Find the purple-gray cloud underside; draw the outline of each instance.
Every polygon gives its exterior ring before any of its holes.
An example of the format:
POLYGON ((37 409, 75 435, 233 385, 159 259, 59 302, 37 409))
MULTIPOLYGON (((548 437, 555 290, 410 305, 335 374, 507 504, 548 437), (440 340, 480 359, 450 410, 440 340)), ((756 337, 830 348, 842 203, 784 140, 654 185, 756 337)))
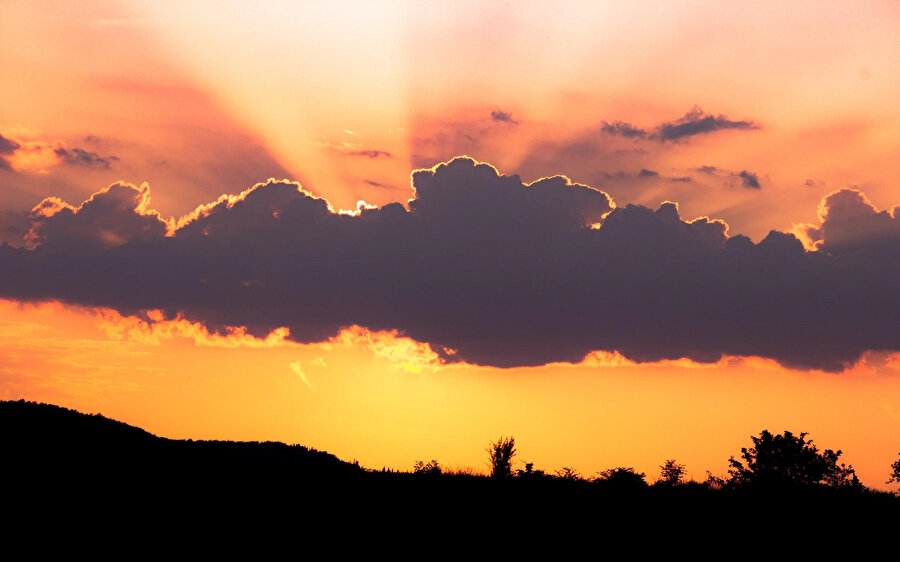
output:
POLYGON ((0 246, 0 296, 27 301, 56 299, 78 305, 110 307, 128 315, 161 308, 168 319, 180 314, 217 332, 239 325, 258 337, 285 325, 296 342, 319 342, 354 324, 376 330, 393 329, 432 346, 446 360, 504 367, 537 365, 560 361, 577 362, 592 350, 616 351, 638 362, 686 357, 701 362, 717 361, 724 355, 768 357, 790 367, 836 371, 858 360, 865 350, 900 350, 900 226, 891 214, 876 211, 856 192, 833 193, 836 212, 808 231, 820 250, 808 253, 794 236, 774 231, 758 244, 743 236, 727 237, 724 222, 703 220, 684 222, 671 202, 655 210, 633 205, 613 209, 606 193, 556 177, 528 184, 467 159, 459 159, 412 176, 416 195, 407 208, 397 202, 353 216, 331 213, 326 202, 299 190, 297 184, 270 181, 232 205, 223 200, 167 238, 160 218, 134 212, 143 194, 135 187, 119 185, 97 194, 77 212, 67 209, 48 217, 33 213, 32 238, 41 244, 32 250, 0 246))

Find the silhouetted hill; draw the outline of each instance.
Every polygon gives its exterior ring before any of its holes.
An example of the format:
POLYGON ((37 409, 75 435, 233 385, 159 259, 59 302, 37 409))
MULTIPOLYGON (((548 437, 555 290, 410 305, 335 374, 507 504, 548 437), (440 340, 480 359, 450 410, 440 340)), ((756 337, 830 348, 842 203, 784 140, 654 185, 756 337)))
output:
POLYGON ((51 405, 20 401, 0 403, 0 451, 4 507, 19 514, 19 521, 40 521, 75 529, 102 524, 123 532, 139 533, 142 526, 200 530, 257 528, 326 529, 329 534, 359 528, 398 530, 421 537, 452 533, 489 538, 502 530, 521 534, 526 545, 563 533, 578 541, 598 533, 613 541, 653 539, 712 544, 744 535, 750 531, 790 529, 792 533, 847 533, 851 528, 865 526, 871 534, 881 528, 894 528, 900 519, 900 498, 870 490, 815 487, 792 489, 713 489, 698 483, 667 487, 544 477, 494 479, 480 476, 369 471, 324 452, 284 443, 175 440, 157 437, 141 429, 97 415, 88 415, 51 405))
POLYGON ((159 438, 142 429, 96 414, 88 415, 69 409, 49 404, 20 401, 0 401, 0 436, 5 444, 20 446, 39 443, 52 446, 67 446, 72 443, 79 442, 84 445, 98 446, 122 446, 130 444, 138 444, 145 446, 159 438))
POLYGON ((241 478, 264 477, 268 480, 280 477, 342 477, 363 472, 359 466, 341 461, 333 455, 301 446, 274 442, 245 442, 177 440, 158 437, 142 429, 95 414, 91 415, 52 405, 21 401, 0 403, 0 445, 5 463, 4 470, 31 482, 42 477, 47 482, 113 483, 138 482, 150 487, 175 484, 200 478, 207 484, 241 478))

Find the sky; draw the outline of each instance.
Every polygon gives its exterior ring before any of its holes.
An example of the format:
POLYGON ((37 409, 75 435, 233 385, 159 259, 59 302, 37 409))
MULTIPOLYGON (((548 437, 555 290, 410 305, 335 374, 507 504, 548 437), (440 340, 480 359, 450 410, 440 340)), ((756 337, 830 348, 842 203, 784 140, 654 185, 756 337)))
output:
POLYGON ((665 459, 676 458, 696 480, 726 473, 728 459, 762 430, 806 432, 820 448, 840 449, 866 485, 883 488, 900 448, 900 193, 896 185, 900 139, 900 8, 895 2, 759 2, 743 6, 713 2, 190 2, 12 2, 0 4, 0 271, 0 398, 44 401, 106 415, 170 438, 276 440, 316 447, 373 468, 409 469, 417 459, 486 471, 486 446, 503 434, 516 436, 519 467, 528 461, 549 472, 571 466, 585 476, 616 466, 632 466, 654 479, 665 459))

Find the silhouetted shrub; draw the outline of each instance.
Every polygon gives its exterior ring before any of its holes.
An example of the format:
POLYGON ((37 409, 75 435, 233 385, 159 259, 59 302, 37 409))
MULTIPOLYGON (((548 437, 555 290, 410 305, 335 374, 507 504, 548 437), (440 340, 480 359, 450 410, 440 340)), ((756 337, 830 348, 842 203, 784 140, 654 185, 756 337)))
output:
POLYGON ((538 479, 546 477, 545 471, 533 468, 533 463, 526 463, 525 468, 517 471, 516 475, 521 478, 527 478, 538 479))
POLYGON ((491 477, 500 478, 511 476, 512 472, 511 463, 515 453, 515 442, 513 437, 505 438, 501 436, 497 442, 492 442, 487 450, 490 456, 491 472, 491 477))
POLYGON ((437 460, 433 459, 427 463, 418 460, 414 465, 414 474, 434 476, 441 475, 443 471, 437 460))
POLYGON ((601 471, 598 475, 598 480, 614 486, 618 488, 637 487, 643 487, 647 486, 644 473, 636 472, 634 468, 630 467, 618 467, 601 471))
POLYGON ((797 436, 786 430, 782 435, 774 435, 765 429, 758 437, 752 437, 753 447, 741 449, 742 462, 732 457, 729 460, 730 483, 741 485, 749 484, 758 485, 803 485, 824 484, 830 486, 860 486, 859 482, 852 467, 837 463, 842 452, 828 449, 820 452, 811 440, 805 440, 807 433, 802 433, 797 436))

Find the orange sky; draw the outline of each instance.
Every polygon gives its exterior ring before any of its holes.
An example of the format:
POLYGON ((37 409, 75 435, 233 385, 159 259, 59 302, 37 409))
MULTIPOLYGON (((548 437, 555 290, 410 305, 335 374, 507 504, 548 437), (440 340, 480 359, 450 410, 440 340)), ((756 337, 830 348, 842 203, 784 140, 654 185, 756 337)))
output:
MULTIPOLYGON (((152 186, 152 207, 175 219, 194 208, 272 177, 294 179, 338 208, 352 209, 360 199, 379 205, 412 198, 409 172, 464 153, 529 181, 558 173, 608 192, 618 206, 678 201, 683 218, 706 216, 726 220, 730 232, 761 240, 771 228, 788 232, 795 224, 815 222, 818 202, 835 189, 855 185, 880 210, 900 204, 898 188, 900 10, 895 2, 761 2, 740 6, 715 2, 576 2, 548 5, 512 2, 340 2, 336 3, 14 2, 0 4, 0 76, 0 135, 18 147, 0 156, 0 224, 4 241, 21 246, 29 210, 49 195, 75 205, 116 180, 152 186), (662 124, 676 122, 695 107, 727 121, 753 124, 665 141, 652 137, 662 124), (604 133, 602 126, 622 121, 648 133, 641 138, 604 133), (747 187, 740 172, 752 172, 760 188, 747 187)), ((900 447, 900 395, 897 357, 875 355, 843 375, 789 370, 768 361, 735 359, 715 366, 606 364, 557 365, 512 369, 437 365, 421 343, 358 331, 328 345, 196 342, 188 328, 171 327, 170 336, 122 331, 129 320, 54 304, 22 307, 0 300, 0 397, 46 401, 104 414, 170 437, 274 439, 314 446, 374 467, 407 468, 420 459, 485 469, 485 445, 503 433, 516 435, 521 459, 550 470, 572 465, 583 474, 627 464, 653 475, 666 457, 685 462, 693 478, 725 473, 728 458, 762 429, 807 431, 820 447, 840 448, 866 485, 882 487, 900 447)))

